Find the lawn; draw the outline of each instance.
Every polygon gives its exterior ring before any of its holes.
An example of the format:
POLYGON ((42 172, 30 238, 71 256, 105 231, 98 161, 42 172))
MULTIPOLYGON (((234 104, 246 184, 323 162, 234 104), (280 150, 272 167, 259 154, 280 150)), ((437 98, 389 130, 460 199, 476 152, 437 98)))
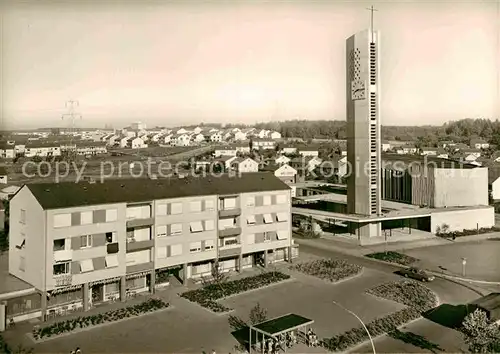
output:
POLYGON ((353 264, 341 259, 340 260, 328 259, 320 259, 301 263, 291 266, 290 269, 298 271, 308 275, 313 276, 332 282, 337 282, 344 279, 360 274, 363 269, 361 266, 353 264))
POLYGON ((419 259, 403 254, 393 251, 383 252, 373 253, 365 255, 366 257, 379 260, 402 265, 409 266, 419 261, 419 259))

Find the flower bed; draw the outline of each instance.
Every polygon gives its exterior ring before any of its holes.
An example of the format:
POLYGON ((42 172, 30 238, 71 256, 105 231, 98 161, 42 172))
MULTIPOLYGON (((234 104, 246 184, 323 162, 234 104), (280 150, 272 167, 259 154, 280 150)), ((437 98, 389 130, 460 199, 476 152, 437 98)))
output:
POLYGON ((384 261, 392 263, 401 264, 399 265, 409 266, 413 264, 418 261, 418 259, 407 255, 392 251, 387 251, 389 252, 383 252, 373 253, 365 255, 366 257, 384 261))
POLYGON ((396 281, 383 284, 367 290, 367 293, 375 296, 400 303, 414 308, 420 312, 426 311, 436 306, 437 304, 437 298, 433 291, 418 282, 411 280, 406 280, 402 281, 396 281))
POLYGON ((218 303, 217 300, 233 295, 260 288, 289 279, 291 276, 275 271, 273 272, 269 272, 255 276, 245 278, 231 281, 219 284, 211 284, 205 287, 198 289, 185 292, 180 295, 182 297, 192 302, 194 302, 216 313, 222 313, 232 310, 218 303))
POLYGON ((363 269, 361 266, 349 263, 344 260, 320 259, 308 262, 300 263, 290 267, 291 269, 313 276, 333 282, 337 282, 343 279, 359 274, 363 269))
POLYGON ((495 226, 490 228, 468 229, 464 229, 461 231, 438 231, 436 232, 436 236, 444 238, 451 238, 467 236, 482 234, 496 232, 500 231, 500 228, 495 226))
MULTIPOLYGON (((374 320, 366 325, 367 328, 372 338, 390 332, 407 323, 420 317, 422 312, 427 311, 436 306, 438 301, 436 295, 428 288, 414 281, 406 281, 392 282, 383 284, 368 290, 367 293, 386 299, 395 301, 408 306, 408 307, 383 317, 374 320)), ((364 327, 356 327, 344 333, 328 338, 322 340, 321 344, 329 351, 345 351, 369 339, 364 327)))
POLYGON ((127 318, 149 313, 169 307, 170 305, 162 300, 158 299, 149 299, 142 303, 131 306, 94 315, 79 317, 72 319, 55 323, 45 327, 34 327, 32 334, 34 339, 37 340, 48 338, 58 335, 71 332, 81 328, 84 328, 117 321, 127 318))

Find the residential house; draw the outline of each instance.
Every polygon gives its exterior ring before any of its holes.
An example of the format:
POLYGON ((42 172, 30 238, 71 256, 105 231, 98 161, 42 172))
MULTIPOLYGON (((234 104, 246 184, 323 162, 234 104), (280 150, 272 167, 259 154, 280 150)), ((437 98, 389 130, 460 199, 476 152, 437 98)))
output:
POLYGON ((27 283, 37 291, 6 302, 6 314, 15 319, 27 314, 24 319, 38 317, 44 320, 62 310, 88 310, 99 304, 119 299, 123 301, 132 294, 151 291, 169 281, 168 272, 176 268, 185 286, 188 280, 210 275, 213 262, 218 260, 222 271, 241 271, 263 261, 264 265, 298 257, 298 247, 293 244, 291 230, 291 188, 270 173, 246 173, 237 178, 226 176, 216 177, 106 180, 102 183, 50 183, 25 185, 11 200, 10 211, 9 274, 27 283), (28 311, 17 304, 28 300, 31 305, 28 311), (45 257, 40 257, 40 250, 44 250, 45 257))
POLYGON ((156 132, 158 133, 153 133, 150 138, 151 141, 156 142, 160 142, 160 140, 163 136, 164 135, 160 132, 156 132))
POLYGON ((167 134, 162 136, 159 141, 160 143, 161 144, 170 145, 171 143, 172 138, 174 135, 170 133, 167 134))
POLYGON ((265 149, 263 150, 275 149, 276 143, 275 141, 271 139, 266 139, 256 138, 252 140, 253 148, 254 150, 265 149))
POLYGON ((403 154, 415 154, 419 151, 418 150, 414 143, 409 143, 403 146, 402 147, 403 154))
POLYGON ((203 128, 199 127, 197 127, 193 129, 194 134, 200 134, 203 130, 203 128))
POLYGON ((236 159, 232 160, 231 165, 231 170, 232 170, 239 173, 243 173, 258 172, 259 170, 259 163, 250 158, 243 158, 237 157, 236 159))
POLYGON ((8 182, 8 176, 6 168, 4 166, 0 166, 0 184, 7 184, 8 182))
POLYGON ((54 156, 61 156, 61 149, 60 145, 53 143, 35 142, 27 143, 25 150, 25 157, 32 157, 37 156, 41 157, 54 156))
POLYGON ((222 133, 218 131, 217 131, 209 134, 209 141, 211 142, 215 142, 219 143, 223 141, 222 133))
POLYGON ((174 134, 170 139, 170 145, 173 146, 190 146, 191 139, 189 135, 184 133, 180 133, 182 134, 174 134))
POLYGON ((133 137, 125 136, 120 139, 120 143, 119 144, 121 148, 127 148, 129 144, 129 140, 132 139, 133 139, 133 137))
POLYGON ((233 146, 235 150, 236 148, 237 153, 245 154, 249 154, 250 153, 250 149, 249 144, 234 144, 233 146))
POLYGON ((489 167, 488 170, 488 180, 490 193, 493 200, 500 200, 500 169, 499 165, 494 167, 489 167))
POLYGON ((481 156, 481 150, 477 149, 464 149, 462 151, 464 158, 465 161, 474 161, 481 156))
POLYGON ((421 154, 423 155, 432 156, 436 156, 438 151, 438 148, 432 147, 422 147, 421 150, 421 154))
POLYGON ((177 134, 184 134, 188 133, 188 130, 184 129, 185 128, 181 128, 177 130, 176 133, 177 134))
POLYGON ((191 138, 193 143, 198 144, 199 144, 205 141, 205 139, 204 135, 199 133, 196 133, 191 136, 191 138))
POLYGON ((129 138, 127 145, 128 148, 137 149, 143 148, 147 148, 149 146, 143 142, 145 141, 138 137, 135 138, 131 137, 133 138, 129 138))
POLYGON ((281 139, 282 137, 281 133, 280 133, 276 131, 272 131, 271 133, 270 131, 269 137, 272 139, 281 139))
POLYGON ((470 145, 469 145, 471 149, 488 149, 490 146, 490 144, 486 141, 482 139, 471 139, 470 141, 470 145))
POLYGON ((20 188, 20 187, 14 185, 10 185, 10 186, 3 188, 0 192, 0 200, 9 200, 12 196, 16 194, 20 188))
POLYGON ((87 142, 81 141, 83 142, 78 142, 76 145, 76 151, 77 155, 81 155, 85 156, 94 155, 106 154, 107 152, 106 143, 102 142, 87 142))
POLYGON ((234 140, 237 141, 242 141, 247 140, 247 134, 245 132, 241 131, 237 131, 235 132, 234 133, 234 140))
POLYGON ((389 141, 384 140, 383 142, 382 140, 382 144, 381 147, 382 151, 389 151, 391 149, 391 145, 389 141))
POLYGON ((229 141, 234 140, 234 135, 232 131, 230 130, 226 130, 228 131, 221 132, 222 141, 229 141))
POLYGON ((14 145, 10 145, 6 143, 1 143, 0 148, 0 158, 8 159, 12 159, 16 156, 15 151, 15 147, 14 145))
POLYGON ((308 157, 302 156, 304 157, 294 158, 290 161, 289 165, 298 171, 312 171, 318 167, 321 163, 322 159, 318 157, 308 157))
POLYGON ((290 158, 284 155, 281 155, 275 159, 275 163, 278 165, 288 164, 291 160, 290 158))
POLYGON ((219 163, 223 164, 225 170, 230 170, 232 162, 236 160, 238 158, 235 156, 221 156, 218 160, 219 163))
POLYGON ((495 151, 492 155, 491 160, 498 163, 499 161, 500 163, 500 151, 495 151))
POLYGON ((214 157, 228 156, 232 157, 236 157, 238 151, 236 148, 228 146, 218 146, 220 147, 216 147, 214 151, 214 157))
POLYGON ((267 165, 263 165, 260 167, 260 171, 265 172, 271 172, 278 178, 282 181, 287 184, 293 184, 297 183, 297 170, 286 164, 282 165, 271 164, 267 165))
POLYGON ((449 153, 445 150, 447 149, 442 148, 438 148, 437 153, 436 157, 437 156, 439 158, 445 159, 449 159, 449 153))
POLYGON ((299 155, 303 156, 304 157, 317 157, 319 156, 319 152, 317 148, 309 148, 305 147, 303 148, 299 148, 298 151, 299 155))
POLYGON ((280 153, 287 155, 292 155, 297 153, 297 147, 289 145, 284 145, 281 149, 280 153))
POLYGON ((262 129, 255 135, 261 139, 268 138, 270 131, 263 129, 262 129))

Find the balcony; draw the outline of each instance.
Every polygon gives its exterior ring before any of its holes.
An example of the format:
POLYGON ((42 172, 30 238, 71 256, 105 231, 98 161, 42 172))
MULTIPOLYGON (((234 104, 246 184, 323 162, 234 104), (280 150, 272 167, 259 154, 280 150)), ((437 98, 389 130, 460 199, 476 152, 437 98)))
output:
POLYGON ((225 209, 219 210, 219 217, 223 218, 226 217, 236 217, 241 215, 241 209, 239 208, 233 208, 229 209, 225 209))
POLYGON ((138 218, 128 219, 126 223, 126 227, 129 228, 133 228, 145 226, 150 226, 154 224, 154 218, 152 217, 148 217, 150 218, 138 218))
POLYGON ((219 237, 223 237, 236 236, 241 234, 241 227, 233 227, 224 229, 218 231, 218 235, 219 237))
POLYGON ((152 262, 148 262, 146 263, 142 263, 130 265, 129 264, 126 268, 126 272, 127 274, 145 271, 152 270, 154 269, 154 263, 152 262))
POLYGON ((132 239, 127 240, 126 249, 127 252, 142 250, 151 248, 154 244, 154 240, 136 240, 132 238, 132 239))
POLYGON ((241 254, 241 244, 239 243, 234 243, 236 244, 226 245, 228 246, 219 247, 219 251, 218 254, 219 258, 233 257, 238 256, 241 254))
POLYGON ((68 261, 72 260, 72 252, 71 250, 67 250, 61 249, 63 250, 58 250, 54 251, 54 261, 57 262, 61 262, 68 261))

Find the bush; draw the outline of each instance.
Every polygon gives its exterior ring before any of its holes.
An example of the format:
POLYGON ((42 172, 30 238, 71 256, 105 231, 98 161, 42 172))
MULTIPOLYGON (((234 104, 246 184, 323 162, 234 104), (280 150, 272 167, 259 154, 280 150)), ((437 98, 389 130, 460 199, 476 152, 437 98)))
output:
POLYGON ((149 299, 142 303, 131 306, 94 315, 81 317, 55 323, 45 327, 34 327, 32 333, 35 340, 47 338, 65 333, 74 331, 78 329, 105 323, 118 321, 127 318, 141 315, 169 307, 169 304, 159 299, 149 299))
POLYGON ((369 254, 365 255, 366 257, 384 261, 398 264, 406 266, 409 266, 413 264, 418 261, 418 259, 407 255, 392 251, 387 251, 389 252, 382 252, 369 254))
POLYGON ((500 231, 499 227, 494 226, 494 227, 489 228, 469 229, 465 229, 461 231, 443 232, 442 230, 438 229, 436 233, 436 236, 446 238, 451 238, 467 236, 496 232, 500 231))
POLYGON ((290 276, 279 272, 273 271, 250 277, 226 282, 221 284, 211 284, 202 288, 185 292, 180 295, 182 297, 192 302, 194 302, 216 313, 228 312, 230 309, 218 303, 217 301, 225 297, 242 293, 247 291, 256 289, 286 280, 290 278, 290 276))
MULTIPOLYGON (((414 281, 408 281, 393 282, 383 284, 368 290, 367 293, 386 299, 398 302, 408 306, 408 307, 383 317, 374 320, 366 325, 371 336, 375 337, 395 330, 399 327, 407 323, 420 317, 421 313, 429 310, 437 305, 437 297, 430 289, 414 281)), ((328 338, 322 340, 322 345, 329 351, 344 351, 369 339, 364 327, 356 327, 344 333, 328 338)))
POLYGON ((363 269, 361 266, 349 263, 344 260, 321 259, 308 262, 300 263, 290 267, 291 269, 296 270, 305 274, 313 276, 333 282, 336 282, 349 277, 359 274, 363 269))

